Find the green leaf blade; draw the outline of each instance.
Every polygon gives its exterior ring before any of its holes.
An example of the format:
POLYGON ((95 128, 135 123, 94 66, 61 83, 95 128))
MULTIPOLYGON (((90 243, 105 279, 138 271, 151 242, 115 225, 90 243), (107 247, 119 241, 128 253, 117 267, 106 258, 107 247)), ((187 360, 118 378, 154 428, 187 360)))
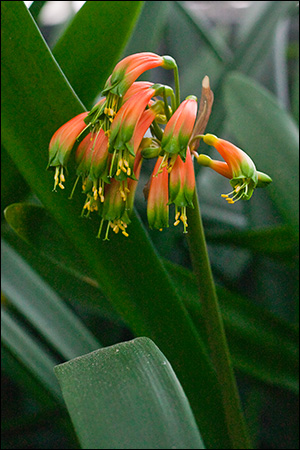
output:
POLYGON ((273 180, 267 191, 286 222, 297 235, 299 220, 298 216, 299 206, 298 200, 299 194, 298 174, 299 158, 298 144, 299 132, 294 121, 285 110, 281 108, 274 97, 255 82, 243 75, 233 72, 228 75, 224 87, 224 97, 227 113, 228 126, 238 140, 238 144, 246 151, 255 162, 258 169, 269 174, 273 180))
POLYGON ((3 262, 1 278, 3 291, 10 301, 55 348, 65 359, 69 359, 99 348, 100 345, 94 337, 75 314, 69 309, 53 290, 50 286, 48 286, 14 250, 5 242, 1 242, 1 257, 3 262))
POLYGON ((69 26, 56 44, 53 53, 75 91, 84 104, 90 104, 91 100, 102 90, 105 82, 127 42, 143 5, 143 1, 105 1, 99 2, 87 1, 76 15, 69 26))
POLYGON ((164 356, 151 340, 144 338, 137 339, 100 350, 55 367, 55 372, 61 385, 64 397, 76 431, 83 448, 105 448, 109 449, 118 448, 155 448, 159 449, 172 448, 200 449, 204 447, 186 397, 170 365, 164 356))

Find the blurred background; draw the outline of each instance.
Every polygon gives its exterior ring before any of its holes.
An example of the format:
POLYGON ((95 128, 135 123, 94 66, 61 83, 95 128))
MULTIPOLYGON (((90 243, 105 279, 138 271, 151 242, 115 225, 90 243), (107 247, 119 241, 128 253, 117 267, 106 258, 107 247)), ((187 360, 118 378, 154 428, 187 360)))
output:
MULTIPOLYGON (((191 94, 201 97, 201 81, 208 74, 215 97, 212 114, 206 131, 231 141, 245 150, 257 163, 258 169, 267 173, 273 178, 273 185, 266 189, 256 190, 251 202, 239 202, 231 208, 219 195, 230 190, 228 181, 206 168, 196 168, 199 199, 214 276, 217 284, 270 313, 274 320, 296 330, 298 314, 298 278, 297 195, 298 175, 297 154, 290 155, 288 147, 271 148, 268 133, 272 133, 272 123, 268 123, 268 106, 264 112, 265 98, 297 129, 299 117, 299 31, 298 2, 244 1, 146 1, 123 56, 142 51, 150 51, 173 56, 178 63, 182 99, 191 94), (253 90, 263 104, 257 104, 257 116, 248 96, 253 90), (261 146, 256 144, 255 135, 262 135, 261 146), (240 89, 242 93, 237 105, 235 95, 240 89)), ((2 351, 2 448, 78 448, 66 411, 46 396, 40 384, 35 382, 4 345, 2 351)), ((287 383, 266 383, 248 375, 241 365, 237 375, 248 422, 259 449, 298 448, 298 396, 296 387, 289 388, 287 383)), ((56 291, 84 321, 96 337, 106 346, 129 339, 132 335, 103 298, 103 309, 84 306, 85 295, 100 297, 99 291, 90 284, 78 283, 70 289, 71 282, 32 248, 27 247, 9 228, 2 215, 2 235, 56 291)), ((86 2, 72 1, 25 2, 50 48, 53 49, 76 14, 86 2)), ((187 243, 180 227, 172 227, 161 233, 149 230, 149 234, 161 256, 189 269, 191 268, 187 243)), ((2 212, 11 202, 28 200, 38 203, 20 174, 14 180, 13 194, 8 185, 2 186, 2 212)), ((59 363, 62 359, 43 339, 23 314, 16 310, 4 289, 3 301, 52 359, 59 363)), ((146 206, 142 190, 149 178, 153 165, 151 161, 144 165, 137 193, 136 208, 146 226, 146 206)), ((172 73, 156 69, 144 74, 144 79, 173 85, 172 73)), ((6 276, 10 277, 17 258, 10 262, 4 245, 4 286, 6 276)), ((3 159, 3 170, 9 170, 13 165, 8 156, 3 159)), ((211 149, 201 143, 200 152, 217 156, 211 149)), ((100 98, 102 85, 93 102, 100 98)), ((93 106, 82 100, 87 108, 93 106)))

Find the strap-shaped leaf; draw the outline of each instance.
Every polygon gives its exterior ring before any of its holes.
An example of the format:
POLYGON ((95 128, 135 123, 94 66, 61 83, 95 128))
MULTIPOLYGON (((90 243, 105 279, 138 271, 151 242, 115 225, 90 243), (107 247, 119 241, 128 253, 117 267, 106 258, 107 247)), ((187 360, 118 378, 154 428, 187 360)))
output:
POLYGON ((100 345, 91 333, 80 320, 64 303, 50 286, 46 284, 32 268, 5 242, 1 242, 1 258, 3 262, 2 266, 1 277, 2 290, 12 303, 31 323, 66 360, 99 348, 100 345))
POLYGON ((55 367, 55 371, 61 386, 64 398, 82 448, 99 449, 126 449, 135 448, 148 449, 152 448, 159 449, 177 448, 186 449, 200 449, 204 447, 186 396, 171 366, 163 354, 151 340, 143 337, 96 351, 55 367))
POLYGON ((70 24, 55 46, 53 53, 72 86, 79 97, 86 105, 90 105, 95 96, 100 93, 108 76, 111 72, 129 37, 142 7, 143 1, 95 1, 87 1, 75 16, 70 24))
POLYGON ((1 339, 3 343, 8 349, 21 363, 53 396, 57 401, 62 402, 61 393, 56 379, 53 373, 53 368, 57 363, 52 356, 48 354, 47 350, 41 346, 41 344, 26 331, 23 326, 16 321, 6 310, 1 309, 1 339))
MULTIPOLYGON (((217 286, 217 290, 234 366, 243 373, 265 383, 282 387, 298 393, 299 383, 298 368, 299 364, 298 351, 298 329, 287 322, 278 318, 263 308, 259 307, 248 300, 224 288, 217 286)), ((59 260, 65 262, 59 265, 65 279, 66 271, 74 276, 70 282, 73 288, 76 279, 87 283, 85 290, 93 288, 102 289, 95 280, 78 271, 78 267, 73 266, 76 255, 70 248, 64 235, 60 233, 55 224, 45 209, 34 205, 24 204, 15 204, 7 208, 5 212, 6 219, 16 232, 31 245, 35 247, 54 262, 55 254, 59 260), (52 240, 53 248, 45 242, 50 229, 54 230, 52 240), (41 224, 41 228, 36 229, 35 223, 41 224)), ((165 260, 164 264, 173 281, 183 298, 192 318, 200 333, 204 330, 202 315, 195 278, 191 271, 165 260)), ((273 242, 273 253, 281 255, 284 250, 289 255, 292 250, 290 244, 283 237, 285 227, 264 230, 250 233, 251 239, 248 246, 254 250, 272 255, 271 243, 273 242)), ((118 318, 107 300, 102 297, 98 307, 103 315, 110 317, 115 323, 118 318)), ((92 296, 88 296, 88 305, 94 305, 97 298, 95 292, 92 296)), ((225 242, 233 242, 232 233, 224 234, 225 242)), ((241 232, 235 234, 240 245, 239 239, 245 234, 241 232)), ((224 242, 221 235, 220 242, 224 242)), ((214 236, 217 241, 219 236, 214 236)))
POLYGON ((294 121, 269 92, 244 75, 234 72, 228 75, 224 87, 225 101, 229 128, 237 138, 239 146, 245 150, 256 163, 258 169, 269 174, 274 181, 268 188, 268 192, 278 209, 282 214, 287 224, 297 233, 299 221, 298 211, 299 185, 297 181, 298 177, 299 155, 298 147, 299 131, 294 121))

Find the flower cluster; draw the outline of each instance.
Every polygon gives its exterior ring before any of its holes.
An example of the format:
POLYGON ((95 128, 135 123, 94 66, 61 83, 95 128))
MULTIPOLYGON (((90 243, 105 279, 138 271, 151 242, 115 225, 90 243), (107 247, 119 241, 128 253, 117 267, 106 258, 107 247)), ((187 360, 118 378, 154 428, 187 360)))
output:
POLYGON ((108 239, 110 229, 128 236, 127 230, 143 159, 157 158, 153 172, 144 192, 147 199, 147 215, 150 228, 161 229, 169 226, 169 205, 175 204, 175 226, 182 222, 185 234, 188 226, 187 208, 193 208, 193 200, 195 188, 195 176, 193 166, 194 156, 200 165, 207 166, 230 179, 233 190, 230 194, 223 195, 230 204, 240 199, 250 199, 254 189, 268 184, 272 180, 266 175, 257 171, 253 162, 244 152, 230 143, 210 134, 197 135, 197 98, 191 95, 180 103, 177 66, 174 58, 144 52, 128 56, 118 63, 109 77, 102 92, 102 99, 88 112, 81 113, 60 127, 50 140, 48 168, 54 168, 54 190, 58 187, 64 190, 65 170, 72 151, 74 155, 77 177, 70 198, 72 197, 79 180, 82 180, 82 190, 86 197, 81 215, 86 217, 95 211, 100 217, 100 225, 97 238, 101 236, 104 224, 106 223, 105 239, 108 239), (156 67, 175 70, 175 92, 168 86, 147 82, 135 81, 143 72, 156 67), (226 162, 214 161, 205 155, 200 155, 191 147, 191 143, 197 137, 217 149, 226 162), (144 137, 148 129, 151 133, 151 137, 144 137))

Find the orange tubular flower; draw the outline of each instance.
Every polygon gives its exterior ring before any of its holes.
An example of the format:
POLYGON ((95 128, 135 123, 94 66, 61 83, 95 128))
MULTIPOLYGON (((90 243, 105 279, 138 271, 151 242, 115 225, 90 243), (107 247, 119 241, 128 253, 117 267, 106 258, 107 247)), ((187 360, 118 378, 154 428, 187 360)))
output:
POLYGON ((123 104, 132 97, 132 96, 141 91, 146 90, 153 86, 154 83, 145 81, 137 81, 132 84, 126 93, 123 98, 123 104))
POLYGON ((161 147, 164 152, 164 159, 162 163, 162 167, 168 164, 168 158, 171 157, 171 162, 168 169, 170 172, 178 154, 184 162, 185 160, 188 143, 193 130, 197 112, 197 98, 194 96, 189 96, 180 105, 170 119, 165 128, 161 143, 161 147))
POLYGON ((161 165, 163 157, 159 157, 154 168, 154 170, 150 180, 150 184, 148 197, 147 208, 147 214, 149 226, 151 228, 162 230, 165 227, 169 227, 169 211, 168 200, 169 202, 168 193, 168 173, 166 167, 164 167, 160 170, 161 165))
POLYGON ((85 112, 76 116, 63 125, 56 131, 51 139, 49 146, 49 159, 47 168, 51 167, 55 167, 54 184, 54 190, 56 190, 57 184, 61 189, 65 189, 63 183, 65 180, 63 170, 66 166, 72 149, 79 134, 83 131, 86 126, 84 120, 89 113, 85 112))
POLYGON ((121 107, 112 123, 110 133, 110 146, 109 151, 114 154, 110 172, 110 176, 115 176, 117 179, 122 180, 132 176, 132 168, 130 163, 132 160, 129 155, 135 156, 132 138, 137 124, 141 116, 149 102, 156 92, 155 87, 151 87, 151 88, 138 92, 127 100, 125 104, 121 107))
POLYGON ((195 179, 193 163, 189 147, 187 150, 185 163, 181 159, 179 155, 177 157, 170 175, 169 186, 169 193, 170 195, 169 204, 174 203, 175 205, 175 221, 174 225, 177 226, 182 220, 184 227, 184 233, 188 232, 186 229, 188 225, 187 222, 186 206, 194 208, 193 199, 195 188, 195 179), (177 211, 180 206, 181 212, 177 211))
POLYGON ((222 194, 222 195, 230 205, 241 199, 246 200, 250 199, 256 187, 261 187, 265 186, 271 182, 271 178, 267 175, 257 171, 255 166, 252 160, 245 152, 226 140, 220 139, 211 134, 207 134, 202 137, 205 143, 214 146, 219 153, 224 158, 225 162, 212 160, 212 159, 205 155, 199 155, 197 158, 197 162, 202 165, 207 166, 224 176, 230 179, 230 183, 234 190, 228 194, 222 194))
POLYGON ((155 67, 162 67, 168 69, 172 69, 176 67, 176 63, 174 59, 168 56, 160 56, 150 52, 143 52, 127 56, 116 65, 111 75, 108 79, 102 92, 104 96, 109 93, 122 97, 135 80, 144 72, 155 67))

